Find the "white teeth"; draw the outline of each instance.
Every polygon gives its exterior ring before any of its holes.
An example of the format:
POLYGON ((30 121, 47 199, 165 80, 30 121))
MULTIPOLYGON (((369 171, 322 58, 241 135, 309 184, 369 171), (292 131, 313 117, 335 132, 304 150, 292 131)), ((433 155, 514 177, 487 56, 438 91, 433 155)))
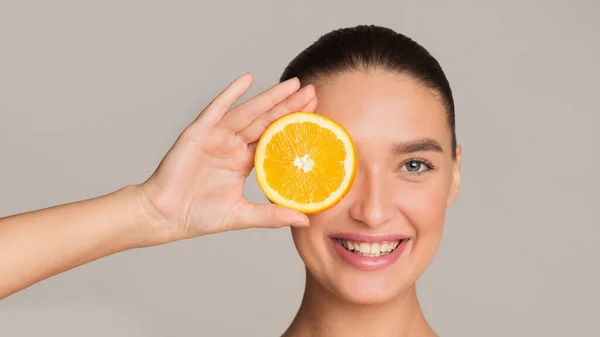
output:
POLYGON ((376 243, 371 245, 371 249, 370 253, 372 254, 376 254, 374 255, 379 256, 381 252, 380 249, 380 245, 376 243))
POLYGON ((345 240, 337 239, 337 242, 342 246, 349 251, 361 256, 366 256, 375 257, 388 254, 398 247, 400 241, 386 242, 369 243, 363 242, 352 242, 345 240))

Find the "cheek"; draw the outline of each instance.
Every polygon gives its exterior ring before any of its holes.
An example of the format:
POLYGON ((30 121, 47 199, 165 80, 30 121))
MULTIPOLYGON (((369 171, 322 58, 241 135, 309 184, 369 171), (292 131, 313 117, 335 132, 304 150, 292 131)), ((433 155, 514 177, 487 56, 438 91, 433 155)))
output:
POLYGON ((300 255, 309 268, 319 261, 323 262, 321 257, 325 255, 326 241, 328 227, 337 214, 335 205, 333 208, 316 214, 312 214, 308 215, 310 222, 310 226, 306 228, 291 227, 293 241, 300 255))
POLYGON ((434 257, 438 249, 442 237, 446 210, 446 201, 448 190, 441 181, 434 181, 433 179, 430 181, 412 184, 409 189, 404 185, 404 191, 398 201, 398 205, 404 217, 414 230, 414 234, 416 238, 412 243, 412 247, 407 262, 413 272, 411 282, 414 282, 425 270, 434 257))
POLYGON ((399 193, 398 204, 403 214, 415 229, 418 235, 425 234, 434 231, 438 231, 442 229, 446 210, 446 203, 448 195, 448 190, 445 183, 440 179, 431 179, 427 181, 416 183, 410 183, 402 187, 402 193, 399 193))

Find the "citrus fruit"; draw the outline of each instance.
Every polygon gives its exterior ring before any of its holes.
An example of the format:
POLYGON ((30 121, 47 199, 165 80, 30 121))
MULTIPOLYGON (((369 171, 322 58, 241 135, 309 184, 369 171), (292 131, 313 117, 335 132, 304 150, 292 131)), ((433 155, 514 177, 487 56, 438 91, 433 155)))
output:
POLYGON ((265 131, 258 142, 255 154, 255 171, 258 184, 269 200, 277 204, 305 213, 315 213, 329 208, 335 205, 348 193, 355 178, 357 163, 357 158, 355 146, 347 131, 335 121, 320 115, 308 112, 294 112, 280 118, 273 122, 265 131))

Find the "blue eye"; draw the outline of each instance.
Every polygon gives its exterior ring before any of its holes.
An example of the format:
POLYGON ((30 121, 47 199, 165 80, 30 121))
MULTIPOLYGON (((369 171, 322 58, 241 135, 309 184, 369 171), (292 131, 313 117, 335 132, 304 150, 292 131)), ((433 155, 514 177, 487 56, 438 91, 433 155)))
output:
POLYGON ((412 174, 420 174, 426 171, 434 169, 434 166, 428 161, 424 159, 414 158, 405 162, 401 165, 399 169, 405 171, 406 171, 412 174))

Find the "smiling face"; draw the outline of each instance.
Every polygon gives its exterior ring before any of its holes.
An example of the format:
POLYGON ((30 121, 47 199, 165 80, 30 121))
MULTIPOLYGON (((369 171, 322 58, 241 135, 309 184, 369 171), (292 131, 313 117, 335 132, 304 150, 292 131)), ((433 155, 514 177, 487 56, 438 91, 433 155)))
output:
POLYGON ((460 148, 455 159, 452 155, 452 140, 443 103, 436 93, 404 75, 380 71, 369 75, 361 72, 344 73, 317 83, 318 108, 315 112, 335 120, 348 131, 355 143, 358 155, 358 170, 352 190, 337 205, 325 211, 310 216, 311 224, 309 228, 293 228, 292 233, 295 245, 310 274, 321 286, 345 300, 355 303, 380 303, 394 299, 411 287, 433 259, 441 239, 446 208, 455 200, 459 186, 460 148))

